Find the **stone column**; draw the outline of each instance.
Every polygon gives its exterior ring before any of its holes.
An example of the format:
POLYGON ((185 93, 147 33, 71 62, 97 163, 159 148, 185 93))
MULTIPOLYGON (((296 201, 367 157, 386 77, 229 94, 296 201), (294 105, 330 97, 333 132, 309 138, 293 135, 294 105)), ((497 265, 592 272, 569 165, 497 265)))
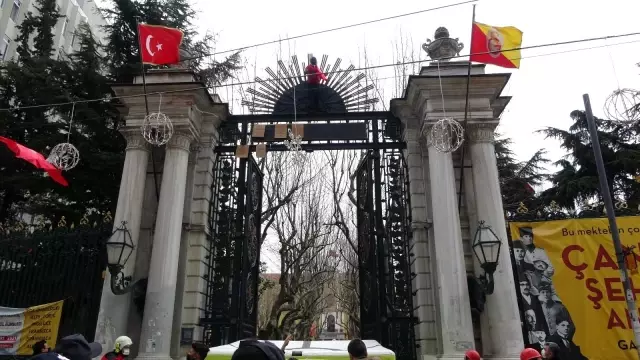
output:
POLYGON ((178 266, 185 196, 190 144, 193 138, 190 134, 176 132, 167 145, 166 149, 161 188, 150 266, 146 298, 140 341, 140 352, 138 359, 170 360, 170 354, 173 318, 176 293, 178 266))
POLYGON ((495 286, 494 293, 487 296, 485 308, 483 315, 483 339, 488 339, 483 342, 483 354, 485 358, 502 359, 519 359, 519 353, 524 346, 522 336, 521 324, 510 258, 508 242, 494 144, 494 131, 496 124, 488 124, 470 124, 468 131, 470 155, 472 163, 473 184, 478 221, 483 221, 490 226, 502 242, 497 269, 494 275, 495 286))
POLYGON ((420 359, 436 354, 438 348, 437 339, 437 329, 435 303, 433 293, 433 273, 432 269, 433 259, 430 255, 428 233, 431 225, 427 213, 427 198, 426 194, 427 182, 425 178, 424 164, 426 164, 420 139, 420 133, 417 129, 406 128, 404 134, 407 147, 405 154, 409 178, 409 189, 411 198, 412 240, 410 251, 413 255, 411 265, 411 269, 416 275, 412 283, 412 288, 415 293, 413 304, 419 323, 415 326, 416 334, 416 341, 421 345, 417 352, 420 359))
MULTIPOLYGON (((139 237, 146 178, 149 154, 149 145, 143 138, 138 127, 134 130, 126 130, 122 131, 127 143, 126 151, 117 206, 114 218, 114 228, 119 227, 125 220, 127 228, 130 232, 133 245, 137 247, 139 237)), ((113 294, 110 284, 112 276, 106 271, 100 306, 98 323, 94 340, 102 344, 105 353, 112 349, 115 340, 118 336, 126 334, 131 300, 131 293, 120 295, 113 294)), ((137 249, 134 249, 123 270, 124 276, 133 276, 136 262, 136 255, 137 249)), ((133 283, 137 279, 133 278, 133 283)))
POLYGON ((463 359, 465 351, 474 347, 473 327, 468 292, 461 230, 455 184, 455 177, 451 153, 442 153, 429 144, 428 149, 429 173, 431 194, 434 243, 436 267, 437 288, 442 345, 441 359, 463 359))

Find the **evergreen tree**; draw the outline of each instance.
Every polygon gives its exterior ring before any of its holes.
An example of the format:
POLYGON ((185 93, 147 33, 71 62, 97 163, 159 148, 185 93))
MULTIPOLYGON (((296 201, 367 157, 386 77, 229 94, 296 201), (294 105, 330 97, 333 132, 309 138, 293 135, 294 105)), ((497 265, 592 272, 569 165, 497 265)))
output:
MULTIPOLYGON (((16 39, 18 56, 16 60, 4 62, 0 66, 0 108, 22 107, 13 111, 0 111, 0 134, 22 143, 45 154, 53 144, 48 140, 60 130, 60 124, 51 120, 59 115, 57 108, 37 107, 42 104, 68 101, 64 93, 68 83, 64 63, 51 58, 53 43, 52 29, 55 25, 52 19, 60 19, 55 0, 37 0, 34 7, 48 12, 35 14, 31 12, 27 13, 23 22, 18 27, 18 35, 16 39)), ((2 176, 0 178, 0 223, 16 213, 19 204, 24 203, 31 194, 46 194, 60 187, 24 161, 15 159, 14 154, 7 150, 4 146, 0 146, 0 160, 2 176)))
POLYGON ((209 86, 218 85, 232 77, 233 72, 241 68, 240 63, 241 59, 238 51, 221 61, 207 60, 208 55, 212 53, 213 35, 207 34, 203 39, 195 40, 196 34, 192 21, 195 17, 196 13, 187 0, 111 0, 111 6, 102 10, 110 23, 104 27, 108 35, 108 42, 106 46, 106 50, 110 57, 110 74, 116 82, 132 82, 134 76, 140 73, 140 57, 137 33, 137 26, 138 22, 156 25, 161 25, 180 29, 184 32, 182 60, 209 86))
MULTIPOLYGON (((551 175, 550 179, 552 187, 543 192, 542 196, 548 201, 555 200, 562 208, 574 210, 582 204, 595 200, 601 201, 599 181, 585 111, 575 110, 570 115, 574 122, 572 126, 567 130, 550 127, 540 130, 548 138, 553 138, 561 141, 561 147, 567 151, 565 157, 554 163, 560 169, 551 175)), ((599 138, 611 193, 614 198, 627 201, 629 207, 636 209, 640 202, 640 185, 635 179, 640 173, 640 145, 637 140, 639 135, 637 126, 631 127, 595 118, 599 138)))
POLYGON ((91 35, 88 26, 84 25, 78 30, 80 50, 68 58, 63 56, 58 59, 52 57, 54 52, 52 31, 61 17, 57 11, 56 0, 36 0, 37 13, 28 13, 24 22, 18 27, 18 58, 0 65, 0 108, 18 108, 10 111, 0 111, 0 133, 40 152, 47 156, 55 144, 66 142, 73 105, 55 106, 41 106, 45 104, 77 102, 73 114, 73 128, 69 141, 79 149, 81 158, 78 166, 64 175, 71 184, 67 189, 43 176, 43 172, 14 157, 4 146, 0 146, 0 162, 3 175, 0 179, 0 222, 6 221, 18 213, 41 215, 53 219, 65 215, 69 219, 77 218, 89 208, 105 211, 115 209, 124 148, 124 143, 117 131, 118 117, 113 104, 109 102, 82 102, 88 100, 103 98, 111 93, 107 78, 103 74, 104 70, 103 61, 98 54, 98 45, 91 35))
POLYGON ((66 188, 60 188, 56 193, 66 206, 61 208, 49 198, 44 199, 34 198, 30 205, 30 210, 36 213, 55 213, 59 216, 65 215, 69 218, 78 218, 87 209, 96 209, 102 211, 115 211, 117 201, 124 156, 125 142, 118 130, 121 119, 113 103, 109 101, 81 101, 105 98, 112 93, 105 72, 105 61, 98 52, 100 45, 92 35, 89 25, 85 23, 80 25, 76 32, 76 40, 79 45, 79 50, 68 56, 65 62, 69 85, 66 95, 70 101, 79 101, 74 105, 64 105, 65 130, 57 133, 49 142, 58 143, 67 142, 67 131, 70 121, 72 126, 70 141, 80 152, 81 160, 75 168, 64 174, 71 185, 66 188))
POLYGON ((516 210, 521 202, 531 209, 537 208, 540 204, 540 199, 536 196, 533 186, 540 186, 546 177, 544 166, 550 161, 545 157, 546 151, 542 149, 538 150, 531 158, 526 161, 518 161, 510 148, 512 144, 511 138, 498 138, 495 142, 495 149, 499 175, 501 186, 502 199, 505 210, 511 211, 516 210))

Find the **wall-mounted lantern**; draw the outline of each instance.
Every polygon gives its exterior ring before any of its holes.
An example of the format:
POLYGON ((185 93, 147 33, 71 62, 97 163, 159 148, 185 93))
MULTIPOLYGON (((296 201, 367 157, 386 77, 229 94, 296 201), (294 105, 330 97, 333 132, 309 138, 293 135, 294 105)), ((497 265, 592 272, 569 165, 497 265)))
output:
POLYGON ((478 279, 486 294, 492 294, 494 290, 494 282, 493 275, 497 267, 502 243, 490 226, 486 225, 484 221, 480 221, 477 228, 472 245, 473 251, 484 273, 478 279))
POLYGON ((134 249, 134 246, 131 235, 126 226, 126 222, 124 220, 120 226, 116 228, 106 245, 107 253, 107 263, 109 272, 111 276, 111 289, 114 294, 119 295, 125 294, 132 290, 134 286, 131 283, 132 276, 125 276, 123 270, 134 249))

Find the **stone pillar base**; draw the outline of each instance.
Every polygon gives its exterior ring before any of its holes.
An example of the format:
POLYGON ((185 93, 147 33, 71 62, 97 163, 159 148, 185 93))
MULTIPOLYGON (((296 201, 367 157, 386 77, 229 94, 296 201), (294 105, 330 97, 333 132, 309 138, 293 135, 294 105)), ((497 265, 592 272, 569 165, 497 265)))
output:
POLYGON ((464 354, 445 354, 435 357, 439 360, 464 360, 464 354))

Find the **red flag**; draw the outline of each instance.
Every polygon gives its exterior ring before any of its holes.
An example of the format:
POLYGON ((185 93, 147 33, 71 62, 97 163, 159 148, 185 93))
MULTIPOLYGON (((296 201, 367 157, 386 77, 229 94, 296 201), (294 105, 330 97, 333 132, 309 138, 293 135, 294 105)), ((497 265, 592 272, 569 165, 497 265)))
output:
POLYGON ((60 169, 57 168, 46 160, 44 156, 36 151, 19 144, 13 140, 0 136, 0 142, 4 143, 16 156, 17 158, 22 159, 30 163, 34 166, 47 172, 52 179, 63 186, 68 186, 68 182, 64 178, 60 169))
POLYGON ((183 32, 178 29, 161 26, 142 24, 138 24, 139 43, 139 47, 141 54, 142 62, 146 64, 161 65, 175 64, 180 62, 180 51, 179 49, 183 39, 183 32))

